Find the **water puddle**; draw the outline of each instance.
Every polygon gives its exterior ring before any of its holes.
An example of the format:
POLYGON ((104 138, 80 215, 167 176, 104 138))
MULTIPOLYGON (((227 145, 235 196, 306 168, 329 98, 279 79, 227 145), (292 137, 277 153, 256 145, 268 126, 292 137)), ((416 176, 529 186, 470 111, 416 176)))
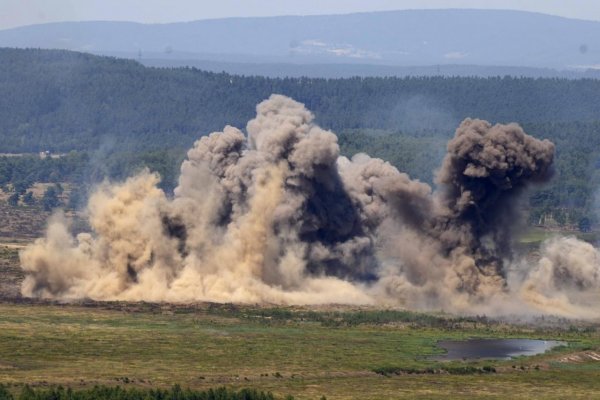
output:
POLYGON ((557 346, 566 345, 566 342, 550 340, 518 339, 471 339, 467 340, 444 340, 437 343, 439 347, 443 348, 448 353, 442 355, 436 356, 432 359, 439 360, 461 360, 465 359, 469 360, 478 359, 509 359, 513 357, 524 356, 529 356, 541 354, 557 346))

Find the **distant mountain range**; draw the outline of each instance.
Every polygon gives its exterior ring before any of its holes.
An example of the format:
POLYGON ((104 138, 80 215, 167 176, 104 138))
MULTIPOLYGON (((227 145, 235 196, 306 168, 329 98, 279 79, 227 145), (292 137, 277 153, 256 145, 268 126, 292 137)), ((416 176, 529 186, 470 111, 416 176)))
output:
POLYGON ((411 10, 320 16, 295 16, 219 19, 167 24, 143 24, 127 22, 67 22, 27 26, 0 31, 0 47, 68 49, 138 59, 147 65, 174 66, 191 65, 214 70, 219 68, 231 72, 266 75, 281 75, 280 71, 288 71, 287 75, 337 76, 360 75, 398 75, 413 74, 409 67, 427 74, 490 75, 504 73, 529 76, 563 76, 600 68, 600 22, 578 20, 527 12, 494 10, 411 10), (559 73, 547 70, 564 70, 559 73))

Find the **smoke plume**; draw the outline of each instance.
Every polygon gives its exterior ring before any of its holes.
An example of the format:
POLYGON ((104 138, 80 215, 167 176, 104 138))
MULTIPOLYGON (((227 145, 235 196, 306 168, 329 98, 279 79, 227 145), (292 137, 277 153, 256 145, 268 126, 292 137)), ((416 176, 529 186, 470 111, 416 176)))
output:
POLYGON ((411 178, 383 160, 359 154, 350 159, 340 156, 336 135, 313 123, 314 116, 301 104, 278 94, 257 105, 257 116, 246 124, 247 135, 233 126, 201 138, 189 152, 172 199, 157 188, 159 177, 147 171, 118 184, 103 183, 91 197, 86 210, 92 232, 71 236, 66 219, 56 214, 49 223, 47 234, 21 252, 21 263, 26 275, 21 294, 32 297, 70 299, 173 301, 264 302, 291 304, 340 303, 353 304, 387 304, 423 309, 445 309, 458 312, 507 312, 517 301, 536 311, 552 305, 554 292, 597 288, 598 254, 588 247, 584 262, 573 268, 571 260, 561 259, 562 251, 553 249, 559 242, 548 244, 547 255, 514 286, 505 266, 515 263, 511 249, 511 232, 518 223, 519 198, 530 184, 546 181, 551 175, 554 144, 528 136, 518 125, 492 125, 484 121, 467 119, 459 126, 436 178, 436 190, 411 178))

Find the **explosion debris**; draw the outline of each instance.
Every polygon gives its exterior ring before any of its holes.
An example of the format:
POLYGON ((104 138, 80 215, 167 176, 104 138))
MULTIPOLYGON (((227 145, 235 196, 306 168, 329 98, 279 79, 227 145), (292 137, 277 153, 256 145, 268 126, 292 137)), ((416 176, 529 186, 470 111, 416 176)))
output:
POLYGON ((257 116, 247 124, 247 138, 241 130, 228 126, 197 141, 182 165, 179 183, 171 200, 157 186, 158 176, 146 171, 119 184, 102 184, 91 197, 87 208, 92 232, 71 236, 64 218, 58 215, 50 221, 47 234, 22 252, 21 261, 26 277, 21 290, 24 296, 67 299, 175 301, 266 302, 293 304, 339 303, 358 304, 384 303, 424 309, 439 308, 460 312, 478 311, 506 312, 517 303, 547 308, 550 289, 562 289, 561 276, 573 283, 564 290, 598 288, 598 255, 584 261, 592 266, 573 269, 551 254, 514 286, 507 277, 506 263, 512 263, 511 234, 518 219, 519 199, 529 184, 549 180, 555 145, 529 136, 516 124, 493 126, 486 121, 466 119, 459 127, 436 178, 437 189, 411 178, 386 162, 360 153, 351 159, 340 156, 336 135, 315 125, 313 115, 301 104, 278 94, 257 105, 257 116))

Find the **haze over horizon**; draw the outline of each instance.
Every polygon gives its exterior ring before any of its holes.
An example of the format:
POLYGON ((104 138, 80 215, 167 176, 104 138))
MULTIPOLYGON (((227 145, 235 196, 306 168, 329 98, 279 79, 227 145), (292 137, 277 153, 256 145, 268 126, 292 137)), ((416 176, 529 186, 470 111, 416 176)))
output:
POLYGON ((494 9, 527 11, 578 19, 600 21, 600 2, 588 0, 576 0, 568 2, 551 0, 494 0, 488 1, 474 0, 372 0, 367 5, 364 1, 352 0, 348 1, 332 0, 307 0, 300 2, 281 2, 273 0, 250 0, 240 3, 233 0, 225 0, 215 3, 198 2, 190 0, 180 0, 169 2, 162 0, 131 0, 127 1, 105 0, 87 0, 75 2, 68 0, 55 0, 51 1, 37 0, 20 1, 16 0, 0 0, 0 30, 22 26, 56 22, 79 21, 127 21, 145 23, 165 23, 236 17, 261 17, 291 15, 325 15, 415 9, 494 9))
MULTIPOLYGON (((322 16, 298 16, 210 20, 164 25, 144 25, 128 22, 70 22, 14 28, 0 31, 0 47, 62 49, 135 59, 163 66, 194 66, 205 68, 197 60, 221 63, 212 67, 228 71, 231 67, 222 63, 281 64, 328 64, 396 66, 410 67, 420 66, 460 65, 506 67, 549 68, 559 70, 579 70, 598 69, 600 65, 600 48, 597 44, 600 36, 600 22, 578 20, 520 11, 497 10, 447 9, 443 10, 413 10, 322 16), (506 29, 490 29, 490 27, 511 27, 506 29)), ((354 67, 352 74, 403 74, 397 71, 359 71, 354 67)), ((508 70, 485 73, 486 74, 512 74, 508 70)), ((270 75, 269 71, 262 71, 260 75, 270 75)))

